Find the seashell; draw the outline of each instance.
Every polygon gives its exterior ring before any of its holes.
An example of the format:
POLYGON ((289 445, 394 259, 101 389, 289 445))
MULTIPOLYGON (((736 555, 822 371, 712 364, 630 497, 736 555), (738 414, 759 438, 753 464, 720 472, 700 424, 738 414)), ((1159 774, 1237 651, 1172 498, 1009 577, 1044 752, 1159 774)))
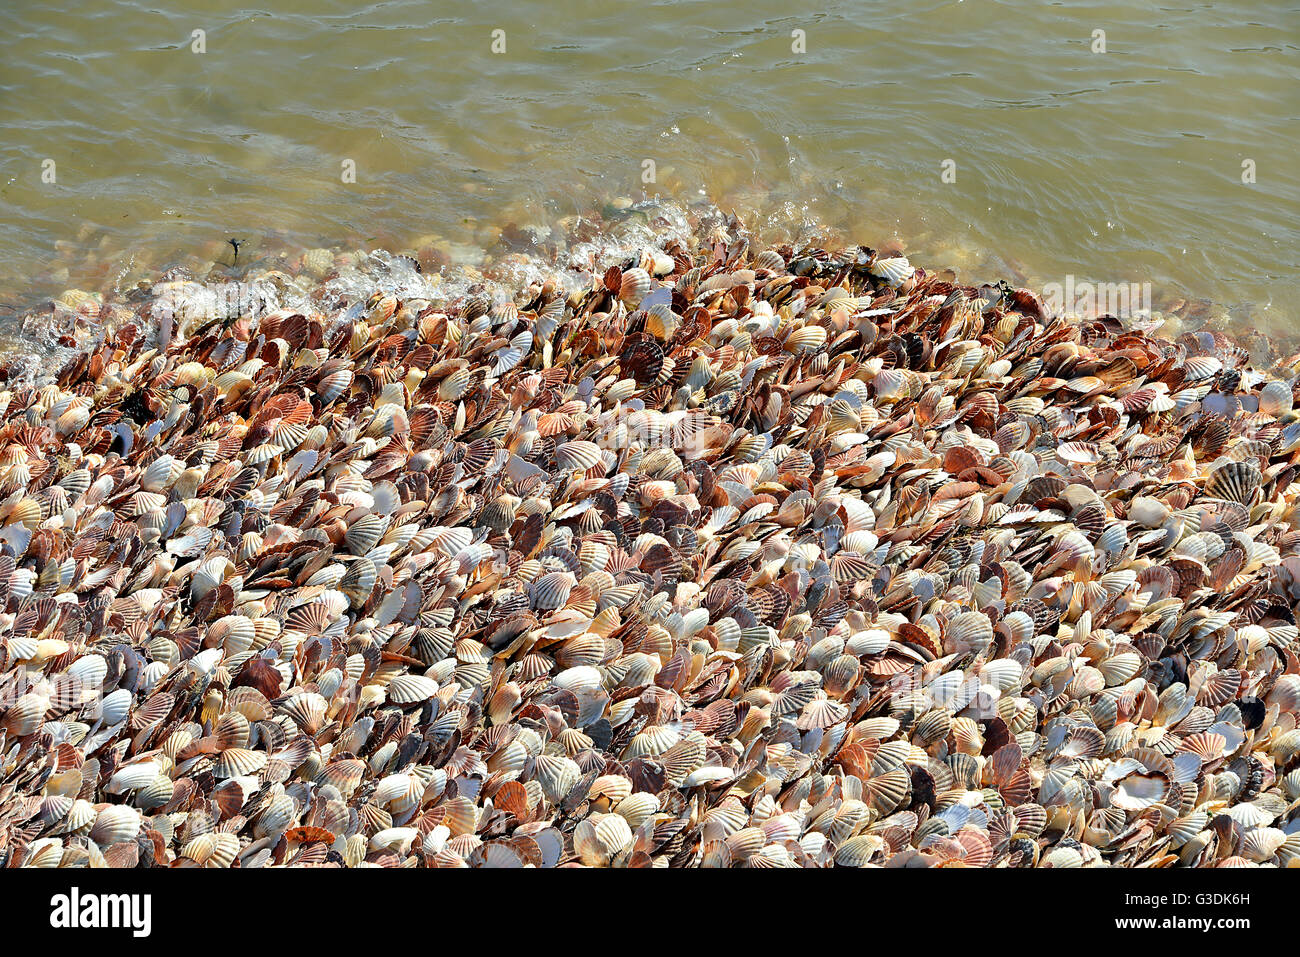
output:
POLYGON ((344 541, 349 551, 355 555, 364 555, 374 549, 387 529, 388 522, 385 517, 374 514, 365 514, 349 525, 344 535, 344 541))
POLYGON ((160 492, 170 488, 182 474, 185 469, 185 464, 171 456, 164 454, 155 459, 146 466, 140 475, 139 481, 140 487, 148 491, 160 492))
POLYGON ((410 705, 425 701, 437 694, 439 687, 438 682, 424 675, 404 674, 393 679, 386 687, 386 700, 397 705, 410 705))
POLYGON ((534 778, 540 785, 547 800, 554 804, 558 804, 578 782, 582 774, 581 770, 572 759, 542 755, 537 758, 533 774, 534 778))
POLYGON ((100 717, 105 725, 116 725, 125 720, 130 712, 132 703, 132 694, 124 688, 119 688, 103 697, 99 704, 100 717))
POLYGON ((40 504, 33 499, 24 497, 9 508, 4 518, 6 524, 23 526, 29 531, 35 531, 39 526, 42 520, 42 513, 40 504))
POLYGON ((1138 811, 1155 804, 1163 802, 1169 790, 1169 782, 1163 775, 1135 773, 1127 776, 1118 782, 1112 800, 1115 806, 1130 811, 1138 811))
POLYGON ((898 287, 913 274, 913 268, 906 257, 875 259, 868 268, 872 275, 885 279, 892 286, 898 287))
POLYGON ((315 735, 324 727, 329 709, 329 703, 323 695, 312 692, 306 692, 294 696, 288 704, 284 706, 284 713, 306 734, 315 735))
POLYGON ((125 805, 108 805, 97 813, 88 835, 90 840, 101 847, 106 847, 134 839, 141 829, 141 817, 138 811, 125 805))
POLYGON ((1277 418, 1282 417, 1293 410, 1293 390, 1283 382, 1274 381, 1268 383, 1262 387, 1259 393, 1258 408, 1261 414, 1277 418))
POLYGON ((50 703, 46 699, 36 694, 29 693, 19 696, 13 704, 4 710, 0 724, 12 737, 21 737, 35 733, 40 727, 50 703))
POLYGON ((333 371, 321 377, 316 384, 316 395, 326 404, 331 404, 346 394, 351 387, 354 377, 352 370, 344 368, 333 371))
POLYGON ((253 621, 242 615, 228 615, 222 617, 207 628, 207 641, 211 644, 220 644, 228 655, 237 655, 249 650, 254 644, 257 638, 257 632, 253 621))
POLYGON ((836 656, 826 667, 823 676, 823 686, 827 693, 836 697, 848 694, 856 685, 861 673, 861 668, 856 656, 849 654, 836 656))
POLYGON ((237 835, 226 832, 211 832, 197 837, 184 845, 180 852, 180 856, 193 861, 200 866, 211 868, 227 868, 232 865, 239 851, 240 843, 237 835))
POLYGON ((1107 687, 1125 684, 1137 675, 1143 668, 1143 663, 1140 656, 1132 652, 1125 652, 1113 656, 1100 663, 1098 669, 1104 678, 1107 687))
MULTIPOLYGON (((195 600, 202 599, 210 592, 222 585, 237 572, 235 565, 226 558, 218 556, 199 563, 190 580, 190 591, 195 600)), ((178 539, 168 544, 168 550, 172 551, 172 546, 184 539, 178 539)), ((176 550, 176 554, 184 555, 188 547, 176 550)), ((186 540, 195 536, 185 536, 186 540)))
POLYGON ((945 649, 950 653, 961 653, 981 650, 993 641, 994 631, 992 623, 984 613, 972 611, 959 614, 949 622, 945 630, 943 639, 945 649))
POLYGON ((71 498, 75 498, 84 494, 89 490, 92 480, 90 470, 83 468, 78 468, 71 471, 58 481, 58 485, 64 489, 71 498))
POLYGON ((607 866, 613 858, 632 844, 633 835, 626 819, 616 814, 588 817, 580 822, 573 835, 574 849, 583 863, 594 867, 607 866))
POLYGON ((1232 462, 1213 470, 1206 481, 1205 492, 1208 496, 1249 505, 1262 480, 1259 470, 1246 462, 1232 462))
POLYGON ((619 289, 619 298, 623 300, 629 308, 636 308, 649 292, 652 284, 650 276, 645 269, 634 267, 622 273, 619 289))
POLYGON ((349 758, 330 762, 320 773, 316 778, 317 784, 330 786, 346 797, 350 795, 360 784, 366 769, 365 763, 359 760, 349 758))
POLYGON ((232 747, 220 752, 213 764, 213 774, 219 778, 227 778, 242 777, 254 774, 266 766, 269 757, 266 753, 239 747, 232 747))
POLYGON ((571 573, 563 572, 552 572, 538 578, 530 587, 533 607, 544 610, 560 608, 567 602, 575 581, 571 573))
POLYGON ((175 282, 153 287, 187 303, 181 332, 145 328, 120 296, 67 291, 59 308, 101 316, 104 338, 42 377, 11 361, 0 387, 0 734, 4 784, 0 852, 12 866, 834 867, 1300 866, 1300 693, 1293 608, 1299 606, 1297 356, 1259 369, 1268 344, 1202 328, 1155 339, 1154 322, 1054 318, 1028 289, 967 286, 891 252, 817 246, 819 233, 764 248, 729 214, 638 207, 628 236, 591 232, 616 211, 576 218, 543 246, 577 252, 558 268, 518 249, 474 270, 430 237, 413 257, 318 250, 247 270, 311 308, 232 311, 175 282), (591 255, 622 261, 593 275, 591 255), (415 259, 444 273, 426 283, 415 259))
POLYGON ((626 820, 631 828, 638 828, 660 810, 660 802, 655 795, 644 792, 639 792, 630 795, 617 803, 615 807, 615 812, 626 820))
POLYGON ((586 441, 569 441, 556 446, 555 452, 556 466, 563 470, 571 470, 586 471, 601 463, 601 455, 600 448, 594 443, 586 441))
POLYGON ((280 835, 293 823, 295 815, 295 803, 291 797, 282 792, 270 800, 258 814, 255 825, 254 832, 258 837, 267 837, 273 835, 280 835))
POLYGON ((1065 462, 1081 465, 1097 465, 1101 460, 1101 456, 1096 445, 1091 442, 1066 442, 1059 445, 1056 450, 1057 457, 1065 462))
POLYGON ((472 374, 468 368, 461 368, 454 371, 439 383, 437 390, 437 395, 440 401, 454 401, 461 398, 469 388, 472 374))
POLYGON ((671 727, 659 725, 647 726, 629 742, 624 752, 624 757, 629 760, 636 757, 660 755, 672 748, 680 739, 680 733, 671 727))
POLYGON ((905 397, 909 390, 909 380, 903 370, 891 369, 877 373, 873 381, 873 387, 877 398, 883 401, 895 401, 905 397))
POLYGON ((835 864, 841 867, 866 867, 876 855, 886 848, 885 841, 878 835, 865 834, 850 838, 839 845, 835 852, 835 864))
POLYGON ((169 803, 175 794, 175 784, 165 773, 158 773, 152 780, 137 791, 134 802, 137 807, 147 810, 160 808, 169 803))
POLYGON ((798 353, 812 353, 825 346, 828 336, 827 330, 820 326, 806 326, 791 333, 784 343, 787 351, 798 353))
POLYGON ((567 668, 585 665, 592 666, 597 665, 603 660, 606 651, 605 642, 600 636, 588 633, 566 641, 556 654, 556 661, 562 667, 567 668))
POLYGON ((1246 832, 1242 838, 1240 854, 1248 860, 1258 863, 1263 863, 1271 859, 1282 847, 1287 842, 1288 834, 1279 828, 1265 827, 1255 827, 1246 832))
POLYGON ((722 767, 701 767, 687 774, 682 780, 681 788, 688 789, 698 787, 711 787, 729 783, 735 780, 736 776, 734 769, 722 767))
POLYGON ((382 779, 377 784, 371 798, 374 804, 395 814, 402 814, 418 806, 425 789, 424 782, 414 775, 408 774, 393 774, 382 779))
POLYGON ((378 570, 375 563, 366 558, 360 558, 350 564, 347 570, 340 579, 337 586, 339 591, 347 596, 352 607, 358 607, 364 604, 371 594, 378 579, 378 570))
POLYGON ((1154 498, 1143 496, 1136 496, 1129 505, 1128 515, 1130 519, 1147 528, 1156 528, 1162 525, 1168 518, 1171 510, 1162 502, 1154 498))
POLYGON ((61 866, 64 853, 62 842, 53 838, 45 838, 33 841, 27 849, 26 857, 23 863, 23 867, 34 868, 52 868, 61 866))
POLYGON ((913 739, 923 746, 946 737, 951 729, 952 715, 947 709, 939 708, 928 712, 919 719, 912 730, 913 739))

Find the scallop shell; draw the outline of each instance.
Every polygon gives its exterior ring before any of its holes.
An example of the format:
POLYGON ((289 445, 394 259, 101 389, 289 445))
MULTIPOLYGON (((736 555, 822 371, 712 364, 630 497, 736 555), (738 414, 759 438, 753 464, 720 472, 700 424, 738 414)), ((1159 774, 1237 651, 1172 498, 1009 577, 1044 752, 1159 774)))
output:
POLYGON ((393 679, 386 687, 386 701, 405 706, 425 701, 437 694, 439 686, 438 682, 424 675, 404 674, 393 679))
POLYGON ((185 469, 185 463, 165 454, 155 459, 146 466, 140 475, 139 482, 140 486, 147 491, 158 492, 164 491, 173 485, 185 469))
POLYGON ((116 725, 125 720, 130 712, 132 704, 132 697, 131 692, 123 688, 118 688, 103 697, 99 704, 100 719, 108 726, 116 725))
POLYGON ((631 828, 638 828, 660 810, 660 802, 655 795, 644 792, 639 792, 629 796, 618 802, 615 808, 615 812, 626 820, 631 828))
POLYGON ((13 737, 22 737, 36 732, 40 727, 49 704, 46 699, 36 694, 29 693, 20 696, 12 705, 5 709, 0 724, 13 737))
POLYGON ((645 270, 639 267, 634 267, 622 273, 619 289, 619 297, 631 308, 635 308, 650 291, 652 283, 650 276, 645 270))
POLYGON ((319 378, 316 384, 316 395, 326 404, 332 403, 346 394, 350 388, 354 379, 354 373, 349 369, 337 369, 319 378))
POLYGON ((606 866, 615 856, 629 847, 634 839, 626 819, 616 814, 601 815, 596 821, 590 817, 580 822, 573 835, 574 849, 584 864, 595 867, 606 866))
POLYGON ((533 607, 544 610, 560 608, 567 602, 572 589, 575 583, 572 574, 565 572, 551 572, 542 576, 530 585, 533 607))
POLYGON ((561 469, 585 471, 601 463, 601 450, 595 443, 584 441, 570 441, 557 446, 555 450, 556 466, 561 469))
MULTIPOLYGON (((190 580, 190 591, 196 600, 201 599, 224 583, 238 571, 235 565, 226 558, 218 556, 199 563, 190 580)), ((172 546, 187 539, 197 540, 197 536, 186 536, 168 543, 168 550, 172 551, 172 546)), ((193 549, 189 544, 175 550, 177 554, 184 554, 193 549)), ((196 544, 192 547, 200 547, 196 544)))
POLYGON ((448 259, 444 240, 420 239, 416 256, 311 254, 247 270, 312 307, 226 315, 195 290, 156 284, 190 304, 181 336, 147 332, 121 301, 68 291, 63 306, 102 312, 104 340, 41 379, 10 363, 0 387, 0 754, 7 760, 0 849, 17 866, 270 866, 427 867, 1296 866, 1295 802, 1300 799, 1300 676, 1294 675, 1300 576, 1296 536, 1296 356, 1257 369, 1268 344, 1202 328, 1155 339, 1144 321, 1053 319, 1028 289, 968 286, 888 252, 817 245, 819 232, 765 249, 730 215, 637 209, 630 254, 578 216, 550 244, 582 253, 557 270, 517 248, 482 275, 448 259), (415 262, 444 274, 426 283, 415 262))
POLYGON ((1085 442, 1074 441, 1062 443, 1056 448, 1056 456, 1063 461, 1081 465, 1097 465, 1102 459, 1096 444, 1085 442))
POLYGON ((360 517, 348 526, 344 539, 348 549, 353 555, 364 555, 371 551, 379 542, 387 528, 388 520, 383 516, 375 514, 367 514, 360 517))
POLYGON ((1118 782, 1111 802, 1117 807, 1130 811, 1140 811, 1154 804, 1163 802, 1169 791, 1169 782, 1163 775, 1155 774, 1134 773, 1127 776, 1118 782))
POLYGON ((267 765, 268 755, 264 752, 256 751, 240 747, 232 747, 221 752, 214 761, 212 771, 217 778, 227 778, 242 777, 255 774, 267 765))
POLYGON ((99 811, 96 815, 88 836, 95 844, 105 847, 131 840, 139 833, 141 826, 141 817, 138 811, 133 808, 122 805, 110 805, 99 811))
POLYGON ((240 842, 237 835, 224 832, 212 832, 198 837, 184 845, 180 852, 181 856, 193 861, 200 866, 212 868, 229 868, 240 850, 240 842))
POLYGON ((1277 418, 1284 416, 1293 410, 1293 391, 1286 383, 1274 381, 1268 383, 1262 387, 1259 393, 1258 406, 1260 413, 1277 418))
POLYGON ((540 785, 547 800, 554 804, 558 804, 578 782, 582 775, 581 769, 572 759, 545 755, 537 757, 532 775, 540 785))
POLYGON ((4 519, 6 524, 21 525, 29 531, 35 531, 39 526, 43 518, 40 504, 31 498, 23 498, 10 507, 4 519))
POLYGON ((898 286, 912 276, 914 270, 906 256, 873 260, 869 268, 871 274, 884 279, 891 285, 898 286))
POLYGON ((209 643, 220 644, 228 655, 236 655, 249 650, 254 644, 257 638, 257 632, 253 621, 244 615, 227 615, 208 626, 207 639, 209 643))
POLYGON ((375 563, 366 558, 361 558, 349 564, 347 570, 338 581, 337 586, 348 598, 353 607, 363 606, 371 594, 378 579, 378 570, 375 563))
POLYGON ((944 645, 946 650, 952 653, 981 650, 993 640, 994 633, 993 624, 985 614, 973 611, 960 613, 948 623, 944 633, 944 645))
POLYGON ((1170 514, 1169 507, 1157 499, 1146 496, 1136 496, 1128 506, 1128 517, 1133 521, 1147 528, 1155 528, 1161 526, 1168 518, 1170 514))
POLYGON ((133 803, 138 807, 145 810, 151 810, 163 807, 171 801, 175 792, 175 783, 165 774, 159 773, 148 783, 137 791, 135 799, 133 803))
POLYGON ((1205 492, 1208 496, 1249 505, 1262 480, 1259 470, 1246 462, 1233 462, 1220 467, 1212 472, 1205 483, 1205 492))
POLYGON ((324 726, 330 705, 323 695, 312 692, 306 692, 295 696, 283 708, 284 713, 303 731, 310 735, 316 735, 324 726))

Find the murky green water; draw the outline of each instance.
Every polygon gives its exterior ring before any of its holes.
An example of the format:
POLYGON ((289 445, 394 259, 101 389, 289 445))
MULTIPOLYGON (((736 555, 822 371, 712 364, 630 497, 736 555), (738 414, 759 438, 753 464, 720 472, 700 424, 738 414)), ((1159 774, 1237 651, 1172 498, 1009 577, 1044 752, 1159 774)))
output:
POLYGON ((245 239, 244 262, 280 249, 343 244, 407 248, 432 235, 459 248, 491 247, 508 224, 541 228, 620 196, 707 197, 788 230, 803 219, 825 222, 870 243, 900 242, 921 262, 980 280, 1151 282, 1157 297, 1184 296, 1224 303, 1240 324, 1294 332, 1300 205, 1295 149, 1300 141, 1300 18, 1290 0, 1231 5, 1144 0, 1123 3, 954 0, 854 4, 822 0, 824 11, 795 13, 785 0, 448 4, 398 0, 369 4, 296 0, 230 12, 193 0, 141 4, 104 0, 14 1, 0 8, 0 324, 69 286, 99 288, 173 264, 230 260, 229 235, 245 239))

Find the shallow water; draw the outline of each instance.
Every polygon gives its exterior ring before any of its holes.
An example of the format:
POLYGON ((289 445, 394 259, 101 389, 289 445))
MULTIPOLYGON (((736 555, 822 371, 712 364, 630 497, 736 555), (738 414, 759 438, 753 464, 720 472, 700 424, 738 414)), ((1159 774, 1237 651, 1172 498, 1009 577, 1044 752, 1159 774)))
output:
POLYGON ((109 289, 178 262, 198 269, 232 261, 227 236, 245 240, 239 263, 313 246, 406 249, 437 243, 454 260, 519 236, 542 237, 558 222, 621 197, 709 198, 787 233, 812 220, 874 245, 897 243, 927 266, 951 266, 970 281, 1151 283, 1155 299, 1202 298, 1223 305, 1237 327, 1293 333, 1300 321, 1294 295, 1300 234, 1300 183, 1296 176, 1300 23, 1291 3, 1260 0, 1246 10, 1203 3, 966 2, 824 3, 825 13, 791 13, 787 3, 590 2, 441 4, 396 0, 365 5, 291 0, 269 10, 215 11, 195 0, 145 5, 107 0, 57 0, 0 7, 0 325, 14 328, 24 311, 68 288, 109 289), (1095 30, 1104 30, 1106 53, 1093 52, 1095 30), (193 52, 194 30, 203 30, 206 52, 193 52), (493 53, 494 30, 504 30, 505 51, 493 53), (1246 160, 1253 161, 1255 183, 1242 183, 1246 160), (346 161, 355 163, 355 183, 342 181, 346 161))

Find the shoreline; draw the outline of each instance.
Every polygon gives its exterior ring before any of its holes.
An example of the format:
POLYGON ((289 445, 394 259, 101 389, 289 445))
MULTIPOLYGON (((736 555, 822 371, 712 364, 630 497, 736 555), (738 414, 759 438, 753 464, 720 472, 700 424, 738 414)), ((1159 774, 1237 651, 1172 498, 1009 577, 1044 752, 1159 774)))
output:
POLYGON ((565 252, 587 268, 562 271, 522 256, 430 274, 418 259, 371 253, 351 272, 319 257, 302 265, 314 281, 261 276, 281 296, 267 313, 229 315, 259 297, 174 285, 89 311, 37 385, 31 363, 13 365, 0 432, 3 649, 5 772, 27 801, 3 827, 33 826, 37 837, 5 859, 241 866, 1286 866, 1300 860, 1300 664, 1294 608, 1300 600, 1300 355, 1279 355, 1266 371, 1222 333, 1189 329, 1162 340, 1151 317, 1070 322, 1048 316, 1034 293, 1007 285, 960 285, 918 268, 897 250, 752 245, 738 222, 720 216, 588 237, 565 252))
MULTIPOLYGON (((34 370, 49 363, 41 348, 54 341, 66 342, 52 354, 66 358, 74 348, 87 348, 116 323, 144 319, 151 289, 178 282, 200 285, 209 300, 225 287, 271 283, 279 305, 291 308, 318 308, 323 296, 360 295, 367 285, 397 293, 411 286, 399 274, 401 261, 408 260, 425 280, 441 280, 424 291, 445 301, 478 282, 504 296, 541 275, 572 277, 634 252, 636 248, 690 236, 700 222, 721 222, 728 216, 713 203, 622 198, 543 226, 483 223, 475 232, 479 242, 453 241, 436 232, 385 248, 367 244, 309 248, 283 241, 263 243, 252 252, 241 242, 241 261, 226 241, 213 239, 202 249, 183 254, 177 249, 166 269, 138 266, 135 255, 112 266, 100 265, 103 282, 55 293, 49 275, 41 283, 49 295, 35 295, 36 285, 4 305, 7 316, 0 320, 0 359, 7 365, 22 359, 34 370)), ((1287 333, 1285 318, 1263 323, 1237 306, 1187 296, 1175 287, 1145 282, 1100 282, 1072 274, 1034 283, 1023 264, 1001 260, 995 252, 945 248, 926 256, 908 252, 910 243, 896 238, 880 245, 885 255, 908 255, 946 281, 978 286, 1008 279, 1014 286, 1031 288, 1051 314, 1082 321, 1105 314, 1165 321, 1158 334, 1174 340, 1182 333, 1203 330, 1227 334, 1252 352, 1252 361, 1263 366, 1300 349, 1300 331, 1287 333), (1090 310, 1058 308, 1062 303, 1097 307, 1090 310)), ((809 215, 792 213, 789 203, 765 212, 751 211, 761 225, 750 233, 758 244, 833 248, 849 245, 854 237, 809 215)))

